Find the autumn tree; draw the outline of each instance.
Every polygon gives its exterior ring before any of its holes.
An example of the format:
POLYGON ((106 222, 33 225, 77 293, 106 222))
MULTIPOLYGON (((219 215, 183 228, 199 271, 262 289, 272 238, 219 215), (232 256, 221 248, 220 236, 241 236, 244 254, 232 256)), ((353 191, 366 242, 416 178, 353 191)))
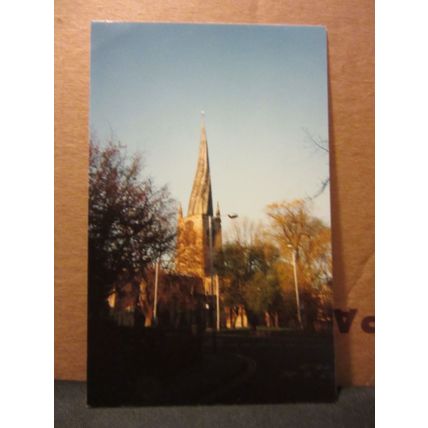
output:
POLYGON ((159 257, 172 249, 175 235, 174 204, 166 187, 157 188, 151 178, 143 176, 142 158, 138 155, 129 157, 121 144, 109 142, 105 147, 91 141, 90 147, 89 182, 89 240, 88 244, 89 258, 89 296, 91 308, 102 309, 106 298, 113 288, 120 293, 120 287, 130 282, 135 283, 135 278, 141 275, 146 267, 159 257))
POLYGON ((270 231, 273 241, 277 244, 282 256, 284 263, 292 263, 294 252, 299 287, 302 298, 302 305, 305 309, 306 317, 309 324, 313 323, 318 316, 318 306, 315 302, 320 301, 320 295, 326 296, 326 288, 330 287, 332 274, 331 237, 330 229, 322 221, 311 214, 309 202, 301 199, 289 202, 285 201, 271 204, 267 208, 267 214, 270 220, 270 231))

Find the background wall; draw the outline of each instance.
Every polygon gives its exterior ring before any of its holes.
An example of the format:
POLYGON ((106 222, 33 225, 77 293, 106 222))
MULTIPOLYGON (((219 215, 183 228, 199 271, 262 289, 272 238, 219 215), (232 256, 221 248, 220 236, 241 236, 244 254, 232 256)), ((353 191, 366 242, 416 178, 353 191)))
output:
POLYGON ((202 22, 324 25, 328 32, 330 99, 330 135, 333 246, 334 264, 335 307, 344 312, 336 312, 342 332, 336 328, 336 362, 339 385, 371 385, 374 381, 374 334, 370 333, 369 317, 374 316, 374 0, 327 0, 310 1, 276 0, 132 0, 120 2, 109 0, 56 0, 55 5, 55 378, 84 380, 86 373, 87 170, 88 162, 88 133, 90 22, 94 20, 157 22, 202 22), (356 309, 355 318, 350 317, 350 309, 356 309))

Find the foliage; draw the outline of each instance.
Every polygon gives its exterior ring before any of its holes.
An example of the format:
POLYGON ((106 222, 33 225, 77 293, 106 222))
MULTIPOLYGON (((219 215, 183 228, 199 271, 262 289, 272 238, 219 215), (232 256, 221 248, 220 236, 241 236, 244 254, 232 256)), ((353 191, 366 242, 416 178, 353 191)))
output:
POLYGON ((251 270, 248 250, 242 245, 235 243, 228 243, 223 246, 222 250, 217 253, 215 258, 214 265, 215 269, 220 276, 224 279, 224 283, 222 291, 223 299, 225 305, 233 308, 244 303, 243 294, 244 289, 248 280, 251 275, 251 270))
POLYGON ((283 323, 296 322, 297 306, 294 277, 293 258, 294 253, 296 264, 296 274, 304 323, 307 328, 312 328, 317 320, 328 321, 331 299, 331 277, 332 273, 330 228, 323 224, 321 220, 311 215, 309 202, 304 200, 295 200, 290 202, 284 201, 269 205, 266 212, 270 221, 268 225, 256 227, 245 220, 234 225, 234 240, 226 244, 216 260, 216 271, 224 278, 223 303, 229 307, 244 306, 249 316, 253 315, 258 320, 265 318, 267 325, 273 324, 278 325, 278 318, 283 323))
POLYGON ((280 281, 276 271, 274 270, 269 270, 268 272, 264 273, 260 271, 254 273, 253 277, 251 278, 245 291, 245 298, 247 307, 258 316, 262 316, 266 313, 274 313, 281 307, 282 299, 280 285, 280 281))
POLYGON ((312 288, 319 288, 324 284, 331 280, 332 270, 331 245, 331 233, 329 228, 323 224, 321 220, 311 215, 308 201, 299 199, 289 202, 285 201, 278 203, 270 204, 267 208, 267 214, 271 221, 270 226, 271 237, 278 247, 284 260, 291 261, 293 253, 295 253, 299 282, 303 287, 312 288))
POLYGON ((244 221, 241 225, 235 225, 235 241, 225 244, 222 251, 217 256, 215 266, 217 271, 224 280, 224 286, 222 292, 224 304, 238 313, 238 307, 243 306, 250 318, 254 320, 259 319, 267 312, 273 312, 281 303, 281 294, 279 280, 276 269, 276 265, 279 255, 277 249, 263 238, 261 231, 249 226, 248 222, 244 221))
POLYGON ((150 178, 142 176, 142 158, 136 155, 130 158, 118 143, 110 142, 103 147, 91 141, 90 148, 89 183, 89 272, 90 298, 95 299, 97 305, 103 302, 113 285, 125 284, 143 272, 146 266, 172 249, 175 234, 174 225, 174 205, 167 188, 163 187, 158 189, 150 178))

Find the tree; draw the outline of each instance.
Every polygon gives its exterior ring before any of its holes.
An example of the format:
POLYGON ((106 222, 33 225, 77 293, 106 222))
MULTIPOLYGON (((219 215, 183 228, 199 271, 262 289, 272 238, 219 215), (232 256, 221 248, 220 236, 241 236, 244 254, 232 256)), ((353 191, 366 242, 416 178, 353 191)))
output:
POLYGON ((266 326, 271 328, 271 325, 279 326, 278 322, 278 312, 282 305, 282 296, 279 277, 277 271, 274 269, 270 269, 265 272, 259 271, 255 272, 248 284, 248 285, 245 291, 245 299, 247 308, 256 315, 257 319, 265 318, 266 326))
POLYGON ((244 290, 251 274, 248 257, 248 252, 246 247, 241 244, 236 243, 226 243, 220 251, 216 253, 215 257, 214 266, 216 271, 222 279, 222 288, 221 293, 223 297, 223 304, 229 309, 232 326, 234 326, 241 307, 245 306, 244 294, 244 290))
POLYGON ((103 147, 91 140, 90 147, 89 184, 89 240, 88 244, 89 256, 89 297, 92 311, 104 307, 106 297, 113 291, 120 291, 120 288, 130 284, 138 288, 138 279, 148 265, 172 249, 175 235, 175 224, 174 220, 175 210, 174 204, 166 187, 157 188, 150 177, 142 177, 142 158, 138 155, 129 157, 120 143, 110 142, 103 147))
MULTIPOLYGON (((316 150, 324 154, 329 155, 329 143, 328 139, 322 138, 319 136, 315 137, 306 129, 304 129, 305 134, 308 141, 314 146, 316 150)), ((330 184, 330 176, 326 176, 321 182, 320 188, 317 191, 310 199, 315 199, 321 195, 330 184)))
POLYGON ((278 317, 277 310, 282 301, 276 266, 279 256, 277 248, 267 241, 260 225, 256 225, 245 219, 243 221, 234 223, 233 234, 234 240, 226 244, 216 258, 216 269, 223 280, 223 288, 222 292, 224 305, 231 311, 230 315, 233 326, 239 313, 243 314, 241 308, 245 309, 250 324, 255 325, 265 316, 267 326, 271 326, 271 317, 274 325, 278 325, 278 317))
MULTIPOLYGON (((315 321, 316 315, 313 309, 315 300, 326 302, 319 297, 326 294, 325 288, 331 286, 332 267, 331 244, 331 235, 330 228, 323 224, 321 220, 311 215, 308 201, 299 199, 289 202, 285 201, 271 204, 267 207, 267 214, 271 221, 270 228, 272 238, 277 244, 282 256, 282 260, 286 263, 291 263, 293 251, 295 256, 297 274, 299 287, 302 295, 302 302, 310 324, 315 321)), ((288 268, 287 277, 287 283, 291 282, 288 268)))

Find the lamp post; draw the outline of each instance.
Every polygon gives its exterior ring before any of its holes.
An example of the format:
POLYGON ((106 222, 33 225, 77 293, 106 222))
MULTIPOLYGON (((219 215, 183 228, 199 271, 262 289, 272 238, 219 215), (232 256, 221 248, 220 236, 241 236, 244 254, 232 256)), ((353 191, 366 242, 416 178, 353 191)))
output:
POLYGON ((155 266, 155 276, 154 295, 154 300, 153 317, 155 325, 157 325, 157 310, 158 290, 158 286, 159 266, 159 258, 157 258, 155 266))
POLYGON ((208 228, 209 234, 208 232, 209 238, 209 251, 210 255, 209 260, 210 280, 210 293, 212 297, 214 295, 213 278, 213 250, 212 229, 213 231, 212 224, 212 215, 208 215, 208 228))
POLYGON ((302 329, 302 321, 301 314, 300 301, 298 283, 297 273, 296 258, 296 249, 290 244, 289 243, 288 248, 290 248, 292 252, 292 261, 294 277, 295 292, 296 298, 297 316, 300 329, 301 327, 302 329))

